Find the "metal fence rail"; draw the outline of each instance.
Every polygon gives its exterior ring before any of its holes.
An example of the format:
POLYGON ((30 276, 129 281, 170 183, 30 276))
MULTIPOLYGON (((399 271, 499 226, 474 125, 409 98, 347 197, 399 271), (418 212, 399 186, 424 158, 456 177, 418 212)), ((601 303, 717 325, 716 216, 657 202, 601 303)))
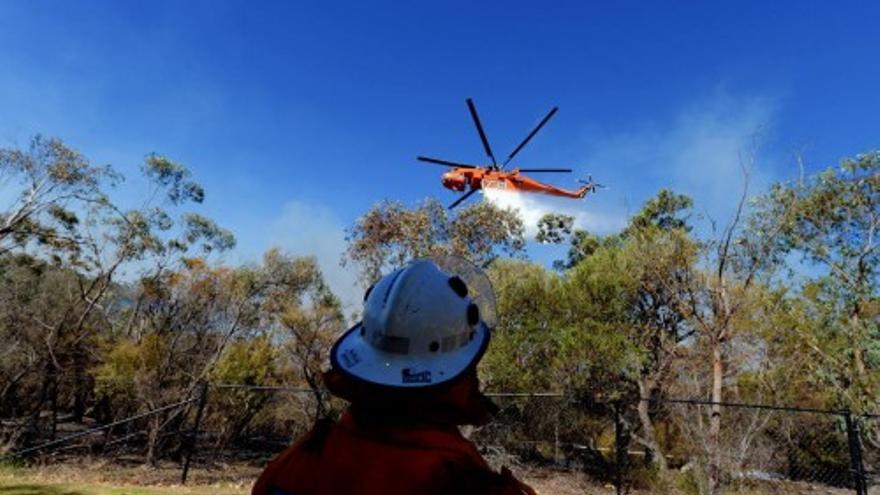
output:
POLYGON ((682 462, 687 462, 694 481, 702 492, 708 492, 710 473, 714 470, 721 473, 723 485, 730 489, 741 488, 753 484, 788 484, 791 491, 805 490, 808 484, 820 484, 828 487, 847 488, 859 495, 865 495, 864 475, 860 469, 857 420, 847 412, 746 404, 726 404, 722 406, 721 428, 717 435, 718 446, 716 450, 711 449, 713 434, 710 424, 713 413, 712 403, 707 401, 675 400, 668 403, 660 414, 666 414, 682 440, 670 452, 682 462))
MULTIPOLYGON (((560 392, 487 392, 500 408, 497 418, 487 426, 463 430, 492 463, 538 463, 589 475, 598 481, 615 485, 618 494, 643 485, 645 476, 655 473, 659 454, 669 470, 689 478, 698 492, 707 493, 708 473, 713 469, 721 473, 719 495, 756 485, 786 484, 788 492, 797 492, 812 483, 858 495, 867 495, 872 486, 880 485, 880 415, 856 415, 847 411, 732 402, 715 403, 701 399, 677 398, 647 401, 659 452, 650 450, 634 402, 587 403, 560 392), (710 429, 714 406, 721 407, 721 428, 713 438, 710 429), (707 448, 716 437, 718 450, 707 448)), ((58 450, 94 446, 124 448, 131 442, 143 441, 140 430, 146 418, 177 409, 178 426, 165 434, 172 436, 181 468, 181 482, 185 484, 191 465, 209 465, 217 459, 244 453, 262 463, 309 429, 321 409, 316 402, 330 399, 308 388, 220 383, 201 383, 191 398, 10 453, 5 457, 21 459, 58 450), (93 439, 91 443, 73 444, 76 439, 93 439), (126 431, 114 432, 114 427, 127 426, 126 431), (104 438, 93 438, 97 432, 105 432, 104 438)))
POLYGON ((85 437, 94 433, 111 429, 117 426, 124 425, 164 412, 170 410, 182 407, 197 400, 196 398, 183 401, 161 407, 139 414, 95 427, 31 447, 11 452, 2 457, 8 459, 21 459, 29 456, 41 451, 52 450, 79 438, 85 437))

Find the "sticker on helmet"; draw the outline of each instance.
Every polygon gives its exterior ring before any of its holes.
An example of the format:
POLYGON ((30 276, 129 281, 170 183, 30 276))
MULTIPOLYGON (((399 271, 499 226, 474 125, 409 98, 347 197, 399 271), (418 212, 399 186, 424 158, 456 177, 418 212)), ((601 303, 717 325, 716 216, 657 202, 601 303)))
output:
POLYGON ((414 372, 409 368, 405 368, 401 370, 402 378, 402 383, 432 383, 431 371, 427 370, 419 372, 414 372))
POLYGON ((340 356, 343 363, 347 368, 351 368, 360 363, 361 362, 360 358, 356 352, 352 349, 346 349, 340 356))

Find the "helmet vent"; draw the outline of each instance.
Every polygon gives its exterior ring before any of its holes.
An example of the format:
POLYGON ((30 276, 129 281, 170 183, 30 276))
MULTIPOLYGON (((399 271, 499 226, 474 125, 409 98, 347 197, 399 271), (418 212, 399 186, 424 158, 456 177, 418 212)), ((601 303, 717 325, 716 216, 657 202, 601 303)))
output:
POLYGON ((429 346, 430 353, 431 352, 436 352, 438 351, 440 346, 438 342, 436 341, 432 341, 429 346))
POLYGON ((390 353, 406 355, 409 354, 410 348, 410 340, 409 338, 384 334, 378 331, 372 331, 369 337, 369 344, 373 347, 379 350, 390 353))
POLYGON ((454 276, 449 278, 448 282, 453 291, 458 295, 463 298, 468 295, 468 289, 465 283, 459 276, 454 276))
POLYGON ((480 317, 479 310, 476 304, 471 303, 467 309, 467 320, 469 325, 473 326, 480 322, 480 317))
POLYGON ((400 276, 405 270, 398 270, 393 276, 383 298, 383 304, 387 302, 391 292, 396 282, 400 276))
POLYGON ((364 295, 363 301, 366 302, 373 289, 375 286, 375 284, 372 284, 366 291, 364 295))

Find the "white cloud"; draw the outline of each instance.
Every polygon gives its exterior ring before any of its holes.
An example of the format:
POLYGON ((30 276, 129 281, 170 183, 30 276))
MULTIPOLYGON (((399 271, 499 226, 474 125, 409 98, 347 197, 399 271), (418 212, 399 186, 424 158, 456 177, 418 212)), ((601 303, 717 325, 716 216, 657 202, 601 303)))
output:
MULTIPOLYGON (((589 172, 600 182, 610 186, 581 200, 489 189, 484 192, 484 198, 499 206, 518 208, 523 217, 528 238, 533 238, 537 231, 537 222, 545 214, 553 212, 574 216, 576 228, 600 234, 616 232, 623 228, 629 216, 639 209, 644 202, 663 187, 694 198, 696 212, 717 222, 719 229, 729 221, 742 191, 743 180, 742 163, 748 161, 750 152, 757 151, 757 160, 749 169, 749 194, 759 194, 776 176, 772 164, 776 161, 759 145, 768 138, 778 106, 775 99, 761 96, 735 96, 723 91, 717 91, 707 97, 691 102, 665 120, 644 121, 633 125, 630 131, 604 135, 592 133, 586 136, 587 148, 585 164, 590 168, 582 167, 574 172, 584 178, 589 172)), ((569 178, 561 176, 549 182, 565 186, 569 178)), ((696 220, 702 229, 709 226, 696 220)))
POLYGON ((284 206, 280 215, 272 222, 270 243, 283 249, 290 254, 305 256, 315 256, 326 281, 334 293, 341 299, 345 314, 350 315, 354 310, 359 310, 363 291, 357 282, 355 268, 340 266, 340 261, 346 245, 345 240, 344 224, 329 208, 297 201, 290 201, 284 206))
MULTIPOLYGON (((632 214, 648 198, 664 187, 694 197, 696 211, 710 215, 721 227, 728 222, 742 191, 743 179, 741 164, 762 140, 766 139, 772 126, 777 106, 775 99, 764 97, 737 97, 720 90, 711 96, 689 104, 667 122, 642 122, 630 132, 589 138, 593 144, 587 154, 589 163, 597 167, 596 174, 601 181, 612 185, 613 189, 607 193, 618 205, 618 211, 626 215, 632 214)), ((771 164, 774 159, 758 146, 756 163, 750 168, 749 191, 753 194, 765 189, 775 176, 771 164)))

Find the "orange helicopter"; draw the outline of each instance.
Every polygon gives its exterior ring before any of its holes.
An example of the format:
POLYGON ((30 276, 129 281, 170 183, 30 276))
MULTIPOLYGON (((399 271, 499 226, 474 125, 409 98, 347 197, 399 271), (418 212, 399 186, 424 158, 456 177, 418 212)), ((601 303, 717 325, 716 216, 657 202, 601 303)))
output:
POLYGON ((454 168, 442 175, 441 183, 448 189, 459 192, 468 191, 450 205, 449 209, 454 208, 479 190, 491 188, 511 191, 537 193, 580 199, 590 192, 595 193, 596 189, 604 186, 594 183, 591 178, 587 181, 579 181, 585 185, 575 190, 569 190, 538 181, 523 174, 552 172, 569 173, 573 170, 566 168, 515 168, 508 171, 504 169, 514 157, 558 111, 558 107, 554 107, 516 148, 510 154, 502 164, 498 165, 482 126, 472 99, 468 98, 466 102, 486 153, 491 160, 492 165, 480 166, 421 156, 416 157, 420 161, 454 168))

